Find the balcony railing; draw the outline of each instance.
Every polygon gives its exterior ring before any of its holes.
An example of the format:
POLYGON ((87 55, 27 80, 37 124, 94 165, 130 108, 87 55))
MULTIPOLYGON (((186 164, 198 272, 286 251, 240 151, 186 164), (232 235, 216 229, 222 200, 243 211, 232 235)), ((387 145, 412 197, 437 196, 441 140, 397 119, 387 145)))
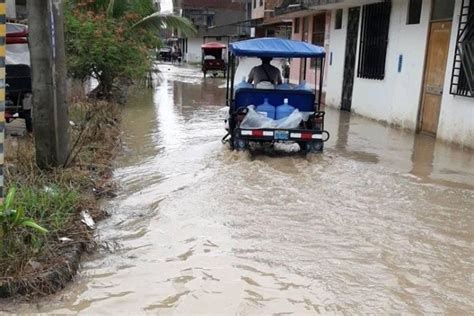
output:
POLYGON ((275 8, 275 15, 280 15, 298 11, 304 10, 321 5, 325 5, 339 3, 344 2, 344 0, 284 0, 281 6, 275 8))

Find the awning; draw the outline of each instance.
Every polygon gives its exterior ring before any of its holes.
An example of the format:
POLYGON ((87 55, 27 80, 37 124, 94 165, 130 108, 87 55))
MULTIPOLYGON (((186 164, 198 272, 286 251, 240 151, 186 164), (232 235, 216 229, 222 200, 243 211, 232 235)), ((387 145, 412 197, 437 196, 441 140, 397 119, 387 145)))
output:
POLYGON ((230 52, 235 56, 261 57, 290 58, 294 57, 297 58, 304 58, 321 57, 325 56, 325 48, 300 41, 288 40, 277 38, 257 38, 259 39, 254 39, 231 43, 230 46, 230 52))
POLYGON ((222 43, 214 42, 208 42, 210 43, 206 43, 201 46, 202 49, 226 49, 226 45, 220 44, 222 43))

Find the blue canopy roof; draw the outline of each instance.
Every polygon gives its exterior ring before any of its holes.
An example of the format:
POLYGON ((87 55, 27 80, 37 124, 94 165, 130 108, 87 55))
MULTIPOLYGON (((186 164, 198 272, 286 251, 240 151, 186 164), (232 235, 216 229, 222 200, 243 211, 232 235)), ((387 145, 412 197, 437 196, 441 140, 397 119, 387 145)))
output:
POLYGON ((324 48, 301 41, 288 40, 277 38, 259 38, 236 42, 230 44, 230 53, 236 56, 261 57, 290 58, 294 57, 299 58, 324 57, 325 53, 324 48))

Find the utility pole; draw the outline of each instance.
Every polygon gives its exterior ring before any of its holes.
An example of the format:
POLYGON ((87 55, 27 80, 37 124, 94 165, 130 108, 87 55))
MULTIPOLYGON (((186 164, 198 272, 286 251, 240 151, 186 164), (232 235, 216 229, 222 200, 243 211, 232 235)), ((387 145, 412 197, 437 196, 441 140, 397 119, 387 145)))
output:
POLYGON ((3 202, 4 174, 4 147, 5 125, 5 118, 4 114, 5 108, 5 72, 6 42, 6 26, 5 22, 6 14, 6 8, 4 0, 0 0, 0 37, 4 41, 0 41, 0 202, 3 202))
POLYGON ((32 73, 33 113, 33 127, 35 139, 37 164, 41 168, 55 167, 64 164, 68 153, 68 142, 69 138, 68 131, 68 110, 66 102, 66 77, 64 29, 63 0, 27 0, 29 35, 29 44, 32 73))

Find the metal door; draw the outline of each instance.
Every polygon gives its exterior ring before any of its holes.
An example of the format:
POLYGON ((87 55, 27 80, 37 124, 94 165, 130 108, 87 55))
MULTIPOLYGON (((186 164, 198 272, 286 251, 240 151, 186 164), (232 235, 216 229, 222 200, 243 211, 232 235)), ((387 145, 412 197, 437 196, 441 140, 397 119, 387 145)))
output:
POLYGON ((356 61, 357 45, 359 29, 360 7, 356 7, 354 8, 350 8, 349 11, 347 31, 346 46, 344 68, 343 84, 342 93, 341 110, 347 111, 351 110, 352 99, 355 70, 356 61))
POLYGON ((427 134, 436 135, 437 131, 443 91, 449 47, 452 23, 447 21, 431 22, 427 54, 427 58, 424 83, 420 123, 420 131, 427 134))

